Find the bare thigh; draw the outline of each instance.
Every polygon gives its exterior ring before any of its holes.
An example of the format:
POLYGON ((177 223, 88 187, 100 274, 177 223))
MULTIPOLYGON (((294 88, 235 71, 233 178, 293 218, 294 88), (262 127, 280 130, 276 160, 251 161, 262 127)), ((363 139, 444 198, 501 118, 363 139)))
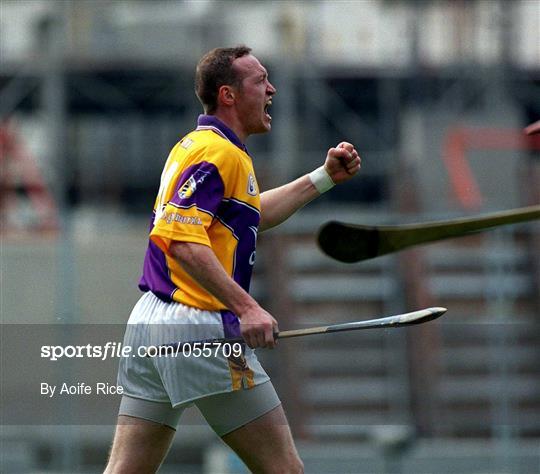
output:
POLYGON ((128 416, 119 415, 109 461, 104 474, 149 474, 157 471, 167 453, 175 433, 172 428, 158 423, 128 416))
POLYGON ((303 465, 298 455, 284 411, 281 405, 264 415, 229 433, 222 436, 223 441, 236 452, 253 473, 278 473, 282 474, 289 473, 303 473, 303 465))

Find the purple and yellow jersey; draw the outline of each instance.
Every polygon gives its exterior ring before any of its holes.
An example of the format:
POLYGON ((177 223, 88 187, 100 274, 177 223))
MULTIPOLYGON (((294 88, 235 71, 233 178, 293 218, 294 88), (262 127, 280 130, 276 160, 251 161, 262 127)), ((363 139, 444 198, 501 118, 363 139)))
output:
POLYGON ((214 116, 200 115, 196 130, 185 136, 172 150, 164 167, 150 230, 150 239, 144 262, 143 274, 138 287, 144 291, 151 291, 163 301, 176 301, 186 305, 212 311, 226 309, 224 305, 192 279, 168 252, 172 241, 194 242, 211 247, 226 272, 248 292, 254 262, 257 233, 260 216, 260 198, 251 159, 245 147, 231 130, 214 116))

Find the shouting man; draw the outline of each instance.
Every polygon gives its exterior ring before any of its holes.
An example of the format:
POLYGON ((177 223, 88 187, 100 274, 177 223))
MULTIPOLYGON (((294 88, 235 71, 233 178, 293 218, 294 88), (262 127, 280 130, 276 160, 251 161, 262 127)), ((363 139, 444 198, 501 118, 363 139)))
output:
POLYGON ((303 206, 335 185, 350 180, 360 169, 360 157, 352 144, 344 142, 329 150, 323 165, 312 172, 280 187, 259 194, 255 173, 245 143, 249 135, 270 132, 272 119, 269 112, 276 90, 270 82, 265 68, 246 46, 214 49, 206 54, 197 65, 195 89, 206 113, 198 118, 197 128, 186 136, 172 149, 164 168, 154 209, 143 273, 139 286, 144 293, 132 311, 124 343, 133 346, 164 344, 174 341, 193 341, 241 335, 245 341, 240 352, 216 349, 199 357, 180 355, 176 357, 138 357, 121 359, 118 381, 124 388, 114 440, 106 473, 156 472, 165 457, 184 409, 194 403, 213 429, 240 457, 252 472, 298 473, 303 471, 281 403, 267 375, 257 360, 253 349, 275 347, 274 332, 279 331, 276 320, 248 294, 258 233, 281 223, 303 206))

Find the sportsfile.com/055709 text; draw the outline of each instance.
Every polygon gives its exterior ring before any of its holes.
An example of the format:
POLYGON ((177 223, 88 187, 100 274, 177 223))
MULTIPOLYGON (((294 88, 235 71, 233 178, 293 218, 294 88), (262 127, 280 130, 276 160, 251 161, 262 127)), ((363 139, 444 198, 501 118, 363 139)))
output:
POLYGON ((221 356, 228 358, 232 357, 236 358, 241 356, 243 351, 242 344, 236 342, 231 344, 226 342, 196 342, 180 344, 173 346, 139 346, 135 348, 131 346, 118 342, 108 342, 103 345, 95 345, 91 344, 81 345, 41 345, 40 357, 52 361, 56 361, 63 358, 93 358, 104 360, 109 358, 132 357, 175 357, 179 356, 196 358, 201 357, 205 358, 221 356))

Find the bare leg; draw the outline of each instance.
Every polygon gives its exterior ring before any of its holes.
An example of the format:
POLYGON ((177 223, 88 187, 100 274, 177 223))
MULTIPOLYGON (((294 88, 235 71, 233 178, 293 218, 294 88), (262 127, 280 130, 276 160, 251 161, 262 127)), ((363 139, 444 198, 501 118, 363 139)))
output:
POLYGON ((262 474, 278 473, 283 474, 303 473, 303 465, 298 455, 285 414, 281 405, 264 415, 222 437, 223 441, 235 451, 253 473, 262 474))
POLYGON ((119 415, 118 421, 107 467, 103 474, 149 474, 157 471, 167 453, 175 433, 173 429, 164 425, 134 417, 119 415))

